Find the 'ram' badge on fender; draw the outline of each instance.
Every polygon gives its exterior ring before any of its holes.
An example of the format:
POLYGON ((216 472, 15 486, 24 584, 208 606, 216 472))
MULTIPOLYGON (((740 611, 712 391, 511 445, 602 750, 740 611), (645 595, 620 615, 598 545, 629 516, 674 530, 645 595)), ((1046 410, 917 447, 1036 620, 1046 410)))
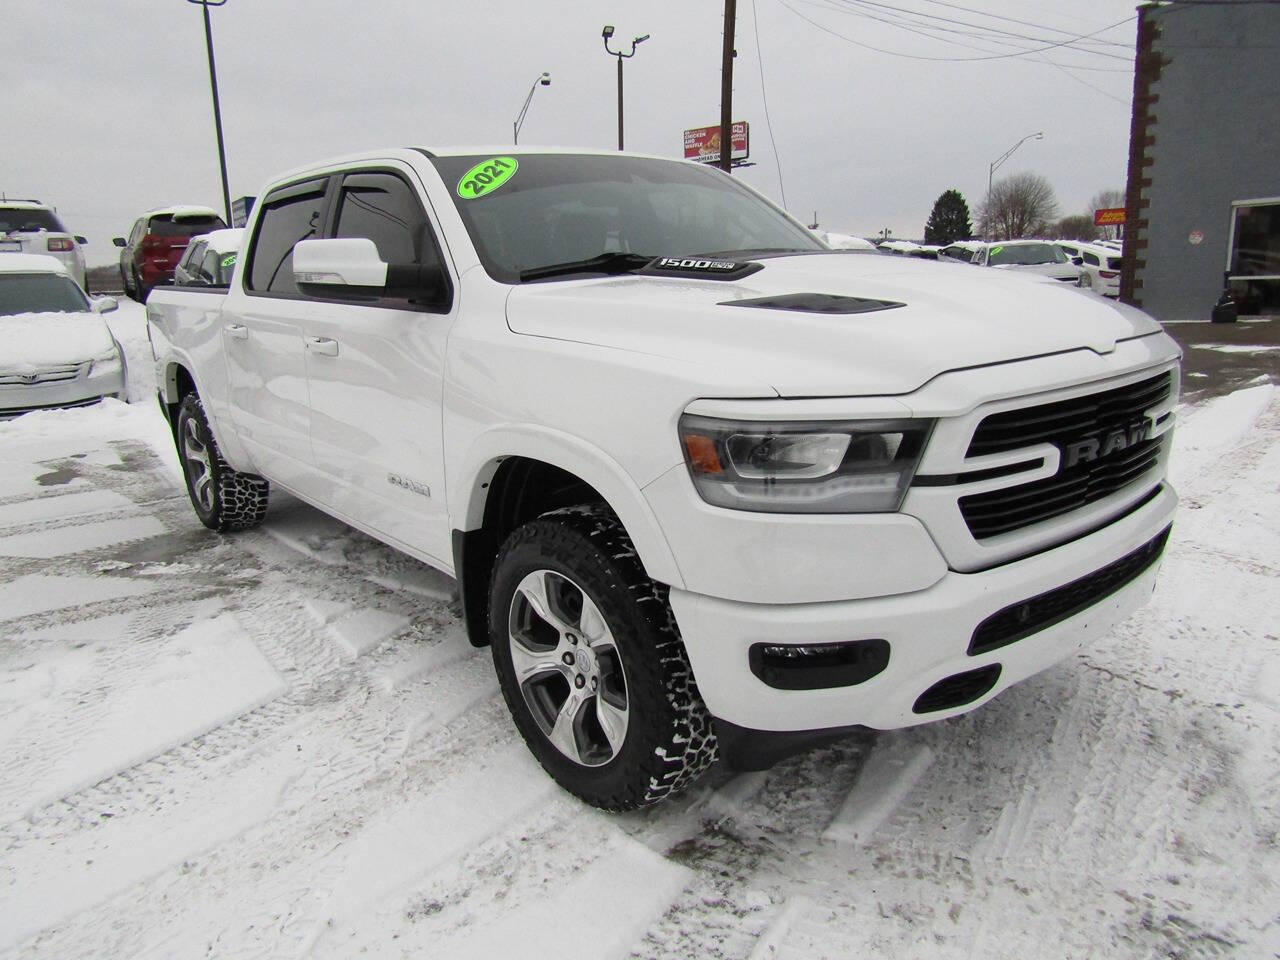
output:
POLYGON ((431 496, 430 488, 426 485, 418 482, 395 474, 389 473, 386 478, 388 483, 417 494, 427 497, 431 496))

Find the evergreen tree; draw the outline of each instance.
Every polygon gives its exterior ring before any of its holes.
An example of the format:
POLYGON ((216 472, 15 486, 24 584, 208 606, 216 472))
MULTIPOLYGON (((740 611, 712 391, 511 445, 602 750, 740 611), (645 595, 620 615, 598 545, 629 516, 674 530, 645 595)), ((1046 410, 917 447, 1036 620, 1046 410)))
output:
POLYGON ((936 200, 924 230, 924 240, 925 244, 948 245, 957 240, 969 239, 972 235, 972 227, 968 205, 958 190, 949 188, 936 200))

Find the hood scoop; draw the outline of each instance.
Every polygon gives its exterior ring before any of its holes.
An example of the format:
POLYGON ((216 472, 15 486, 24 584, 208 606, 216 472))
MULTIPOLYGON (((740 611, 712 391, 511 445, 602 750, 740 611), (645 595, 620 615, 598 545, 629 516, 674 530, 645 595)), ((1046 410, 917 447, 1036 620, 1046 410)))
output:
POLYGON ((725 301, 717 304, 723 306, 750 307, 808 313, 827 314, 858 314, 889 310, 906 306, 903 302, 810 292, 725 301))

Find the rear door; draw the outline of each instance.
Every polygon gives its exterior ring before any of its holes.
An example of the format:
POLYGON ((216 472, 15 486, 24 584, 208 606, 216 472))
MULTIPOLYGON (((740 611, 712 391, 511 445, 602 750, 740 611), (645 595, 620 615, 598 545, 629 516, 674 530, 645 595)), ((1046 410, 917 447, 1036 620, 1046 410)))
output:
POLYGON ((311 301, 297 289, 292 271, 293 246, 300 240, 322 235, 328 179, 321 176, 279 188, 264 198, 242 276, 243 290, 229 297, 222 318, 222 337, 228 368, 230 410, 245 448, 258 472, 305 495, 311 490, 310 416, 303 323, 311 301))
MULTIPOLYGON (((384 298, 376 301, 315 300, 308 315, 306 359, 310 392, 312 450, 324 489, 321 499, 332 508, 429 557, 445 561, 450 555, 442 449, 442 387, 446 338, 454 317, 456 297, 446 306, 425 306, 407 299, 384 298)), ((387 264, 443 263, 437 225, 424 202, 414 171, 391 163, 375 168, 349 170, 334 180, 332 236, 370 238, 387 264)), ((446 264, 453 290, 457 284, 446 264)))

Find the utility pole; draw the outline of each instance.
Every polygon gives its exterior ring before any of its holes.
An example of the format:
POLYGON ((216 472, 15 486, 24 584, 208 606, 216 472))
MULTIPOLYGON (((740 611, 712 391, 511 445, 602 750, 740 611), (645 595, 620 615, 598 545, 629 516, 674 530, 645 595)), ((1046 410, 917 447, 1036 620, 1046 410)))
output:
POLYGON ((731 171, 732 139, 732 88, 736 10, 736 0, 725 0, 724 19, 724 33, 722 59, 722 85, 720 131, 721 149, 719 164, 720 168, 727 173, 731 171))
POLYGON ((621 46, 615 53, 608 44, 615 31, 612 25, 605 25, 602 31, 602 36, 607 54, 617 57, 618 139, 618 148, 620 152, 624 149, 623 134, 623 59, 634 56, 637 45, 650 38, 649 34, 634 38, 629 53, 623 53, 621 46))
POLYGON ((232 224, 232 216, 227 173, 216 71, 209 13, 209 5, 222 6, 227 0, 187 0, 202 6, 214 115, 216 136, 220 166, 222 192, 224 200, 227 224, 232 224))

